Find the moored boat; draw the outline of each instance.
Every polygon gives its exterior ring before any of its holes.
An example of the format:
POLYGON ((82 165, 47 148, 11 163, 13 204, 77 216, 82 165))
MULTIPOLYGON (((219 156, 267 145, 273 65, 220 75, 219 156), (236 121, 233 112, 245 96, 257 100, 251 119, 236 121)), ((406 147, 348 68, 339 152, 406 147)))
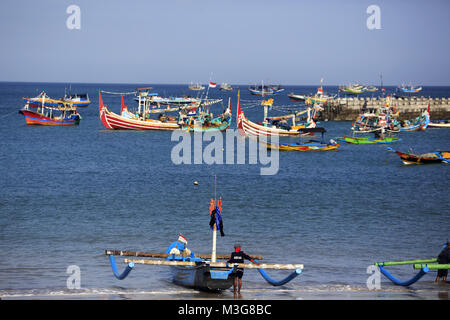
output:
POLYGON ((78 94, 76 93, 74 94, 66 95, 65 97, 60 100, 64 100, 62 101, 69 103, 76 107, 87 107, 91 102, 87 93, 82 94, 78 94))
POLYGON ((231 123, 232 116, 231 105, 230 99, 229 98, 228 108, 220 115, 214 118, 207 107, 200 107, 194 115, 184 114, 182 119, 181 116, 179 121, 183 123, 181 127, 183 131, 184 130, 191 132, 201 132, 220 131, 224 131, 228 129, 231 123))
POLYGON ((281 85, 264 85, 264 83, 260 84, 262 85, 255 85, 248 88, 249 92, 253 95, 268 96, 276 95, 280 93, 285 90, 283 89, 281 85))
POLYGON ((227 83, 222 83, 220 86, 220 90, 225 91, 232 91, 233 89, 231 85, 227 83))
POLYGON ((109 110, 107 106, 103 102, 101 94, 99 91, 99 114, 101 121, 105 127, 105 128, 113 130, 162 130, 167 131, 180 129, 180 127, 176 119, 170 118, 150 119, 148 113, 143 112, 143 110, 139 110, 137 114, 130 113, 125 105, 122 96, 121 115, 117 114, 109 110))
POLYGON ((31 102, 28 100, 24 107, 18 112, 25 117, 26 125, 62 126, 73 125, 79 125, 81 117, 77 111, 76 107, 69 103, 59 100, 53 100, 52 105, 47 105, 44 98, 39 106, 35 100, 31 102))
POLYGON ((419 164, 442 163, 450 163, 450 151, 440 151, 422 154, 407 153, 398 151, 388 147, 388 151, 396 153, 405 165, 414 164, 419 164))
POLYGON ((283 151, 329 151, 336 150, 341 146, 337 143, 331 139, 329 143, 324 142, 324 133, 327 131, 321 127, 317 127, 315 128, 309 128, 299 129, 304 133, 309 133, 314 132, 323 134, 321 140, 314 140, 310 139, 306 141, 301 141, 294 144, 276 144, 264 142, 259 142, 267 146, 268 149, 273 149, 283 151))
POLYGON ((450 120, 433 120, 428 123, 428 128, 450 128, 450 120))
POLYGON ((314 120, 314 116, 311 116, 311 113, 316 114, 316 108, 314 109, 309 108, 301 112, 279 117, 268 117, 267 114, 273 100, 263 101, 262 104, 264 108, 264 120, 262 124, 260 124, 250 121, 245 115, 241 108, 240 95, 238 91, 237 116, 236 118, 237 122, 237 127, 242 135, 253 136, 273 135, 286 136, 297 136, 301 134, 300 129, 307 127, 315 127, 316 123, 314 120), (296 123, 296 115, 308 112, 308 119, 306 123, 300 124, 296 123), (292 121, 292 125, 287 123, 288 120, 292 121))
POLYGON ((200 91, 205 89, 205 88, 202 84, 198 83, 195 83, 195 84, 191 82, 190 86, 189 84, 189 89, 195 91, 200 91))

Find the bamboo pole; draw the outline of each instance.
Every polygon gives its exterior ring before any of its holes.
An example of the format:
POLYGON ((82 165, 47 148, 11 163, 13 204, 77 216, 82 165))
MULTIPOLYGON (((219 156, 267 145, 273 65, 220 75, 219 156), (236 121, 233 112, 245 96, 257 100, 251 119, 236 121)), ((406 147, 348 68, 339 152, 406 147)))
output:
MULTIPOLYGON (((220 268, 231 267, 236 266, 237 268, 258 269, 269 269, 284 270, 303 269, 305 265, 301 264, 251 264, 247 263, 233 264, 229 264, 222 262, 212 262, 207 265, 212 267, 216 267, 220 268)), ((196 266, 199 264, 195 262, 181 261, 155 260, 140 259, 125 259, 124 262, 127 263, 133 262, 135 264, 157 265, 172 266, 196 266)))
MULTIPOLYGON (((126 256, 135 257, 158 258, 166 258, 172 256, 172 254, 163 253, 149 252, 130 251, 114 250, 105 250, 105 255, 109 255, 126 256)), ((216 254, 216 258, 219 259, 228 259, 230 258, 230 254, 216 254)), ((195 257, 198 257, 204 259, 211 259, 211 254, 196 254, 195 257)), ((257 260, 263 260, 263 256, 253 256, 251 257, 257 260)), ((177 257, 182 257, 182 255, 174 255, 177 257)))
POLYGON ((450 269, 450 264, 414 264, 414 269, 422 269, 426 267, 427 268, 430 270, 448 269, 450 269))
POLYGON ((380 265, 383 266, 405 265, 410 264, 431 263, 437 262, 437 258, 432 258, 430 259, 423 259, 413 260, 397 261, 379 262, 375 263, 376 266, 380 265))

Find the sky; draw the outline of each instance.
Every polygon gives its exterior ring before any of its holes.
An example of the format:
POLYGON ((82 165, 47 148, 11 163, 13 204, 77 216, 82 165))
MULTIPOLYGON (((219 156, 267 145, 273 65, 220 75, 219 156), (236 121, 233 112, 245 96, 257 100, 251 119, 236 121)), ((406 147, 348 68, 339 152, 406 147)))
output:
POLYGON ((380 85, 380 74, 385 85, 413 84, 418 85, 450 85, 450 0, 419 1, 415 0, 224 0, 107 0, 0 0, 0 81, 95 83, 137 83, 184 84, 192 82, 209 82, 239 84, 272 83, 287 85, 317 85, 322 77, 324 85, 336 85, 354 83, 380 85), (80 7, 79 29, 67 28, 67 20, 74 21, 66 10, 72 5, 80 7), (370 5, 378 6, 380 14, 375 17, 373 11, 367 12, 370 5), (366 23, 379 21, 379 29, 370 29, 366 23))

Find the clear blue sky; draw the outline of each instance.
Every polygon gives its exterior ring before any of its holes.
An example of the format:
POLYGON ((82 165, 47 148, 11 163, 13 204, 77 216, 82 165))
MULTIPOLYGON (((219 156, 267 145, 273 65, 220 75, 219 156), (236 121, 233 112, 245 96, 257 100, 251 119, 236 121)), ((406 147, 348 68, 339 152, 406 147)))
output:
POLYGON ((253 84, 261 81, 291 85, 317 84, 323 77, 325 86, 356 82, 379 85, 381 72, 386 86, 410 82, 417 85, 450 85, 450 0, 415 1, 393 0, 384 1, 374 0, 258 0, 141 0, 120 1, 112 0, 42 0, 38 1, 0 0, 0 81, 99 82, 124 83, 171 83, 208 82, 212 73, 212 81, 239 84, 253 84), (66 27, 67 7, 73 3, 81 8, 81 30, 70 30, 66 27), (366 25, 368 5, 377 4, 381 10, 381 30, 369 30, 366 25))

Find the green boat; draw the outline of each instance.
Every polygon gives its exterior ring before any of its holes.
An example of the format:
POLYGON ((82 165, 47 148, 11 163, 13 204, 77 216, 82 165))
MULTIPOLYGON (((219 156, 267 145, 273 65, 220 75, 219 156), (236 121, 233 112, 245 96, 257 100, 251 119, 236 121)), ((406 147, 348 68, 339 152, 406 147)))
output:
POLYGON ((341 141, 352 144, 383 144, 392 143, 402 140, 396 137, 375 138, 369 137, 360 137, 362 138, 356 137, 350 137, 344 136, 342 137, 337 137, 334 139, 341 141))

